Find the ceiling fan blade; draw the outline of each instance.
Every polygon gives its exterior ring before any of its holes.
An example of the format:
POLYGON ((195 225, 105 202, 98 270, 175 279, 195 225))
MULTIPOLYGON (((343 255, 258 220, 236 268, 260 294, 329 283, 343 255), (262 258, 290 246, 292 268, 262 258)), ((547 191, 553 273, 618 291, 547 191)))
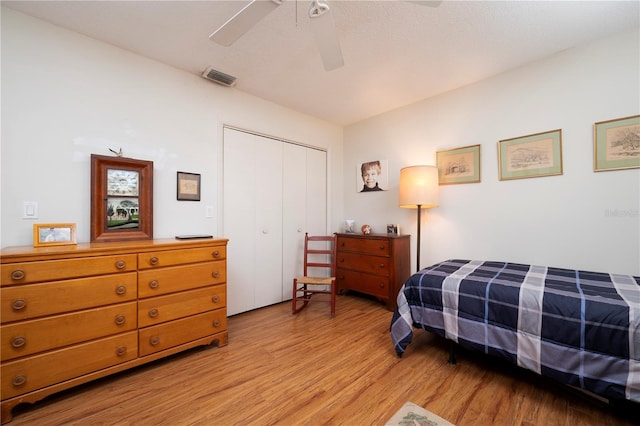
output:
POLYGON ((442 0, 438 1, 432 0, 421 0, 423 1, 417 0, 413 1, 409 0, 405 0, 405 1, 416 4, 429 7, 438 7, 442 2, 442 0))
POLYGON ((282 4, 284 0, 252 0, 208 37, 213 41, 224 46, 230 46, 243 35, 247 32, 268 14, 282 4))
POLYGON ((330 71, 342 67, 344 62, 331 10, 328 4, 322 1, 314 1, 309 11, 309 15, 313 32, 315 37, 317 46, 326 71, 330 71))

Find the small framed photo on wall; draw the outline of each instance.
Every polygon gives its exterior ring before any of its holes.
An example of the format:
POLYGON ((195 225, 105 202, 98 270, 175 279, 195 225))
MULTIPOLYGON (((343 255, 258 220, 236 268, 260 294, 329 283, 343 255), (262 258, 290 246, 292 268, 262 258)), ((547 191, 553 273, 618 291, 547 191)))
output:
POLYGON ((200 201, 201 197, 201 174, 182 172, 177 172, 177 200, 190 201, 200 201))

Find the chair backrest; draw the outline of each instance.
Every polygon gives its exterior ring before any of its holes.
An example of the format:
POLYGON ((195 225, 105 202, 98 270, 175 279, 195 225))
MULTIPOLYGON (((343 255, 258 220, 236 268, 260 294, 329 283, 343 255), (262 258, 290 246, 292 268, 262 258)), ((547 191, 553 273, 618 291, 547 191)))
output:
POLYGON ((328 236, 311 236, 305 232, 304 251, 304 276, 322 276, 331 277, 335 276, 336 258, 336 235, 328 236))

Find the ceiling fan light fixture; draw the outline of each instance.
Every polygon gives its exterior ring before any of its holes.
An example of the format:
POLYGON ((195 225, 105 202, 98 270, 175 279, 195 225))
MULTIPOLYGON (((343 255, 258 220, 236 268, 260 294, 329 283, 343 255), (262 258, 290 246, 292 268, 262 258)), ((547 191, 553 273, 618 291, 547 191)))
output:
POLYGON ((330 71, 342 67, 344 62, 330 6, 327 2, 317 0, 312 2, 309 12, 311 26, 324 67, 326 71, 330 71))
POLYGON ((206 79, 227 87, 232 87, 236 85, 237 78, 216 70, 211 67, 207 67, 201 76, 206 79))

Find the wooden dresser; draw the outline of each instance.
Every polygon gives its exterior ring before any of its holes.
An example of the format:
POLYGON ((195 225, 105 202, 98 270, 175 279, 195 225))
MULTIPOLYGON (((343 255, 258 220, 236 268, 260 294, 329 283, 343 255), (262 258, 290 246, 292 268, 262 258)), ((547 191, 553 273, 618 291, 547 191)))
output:
POLYGON ((343 234, 337 234, 337 292, 352 290, 374 296, 385 303, 389 310, 395 310, 397 294, 403 284, 410 277, 410 235, 398 235, 376 234, 365 235, 361 234, 343 234))
POLYGON ((22 402, 35 402, 55 392, 164 357, 200 345, 215 344, 223 347, 228 341, 226 322, 226 239, 212 239, 181 241, 167 239, 35 248, 29 247, 11 247, 1 250, 0 310, 1 314, 1 404, 2 424, 11 421, 13 407, 22 402))

